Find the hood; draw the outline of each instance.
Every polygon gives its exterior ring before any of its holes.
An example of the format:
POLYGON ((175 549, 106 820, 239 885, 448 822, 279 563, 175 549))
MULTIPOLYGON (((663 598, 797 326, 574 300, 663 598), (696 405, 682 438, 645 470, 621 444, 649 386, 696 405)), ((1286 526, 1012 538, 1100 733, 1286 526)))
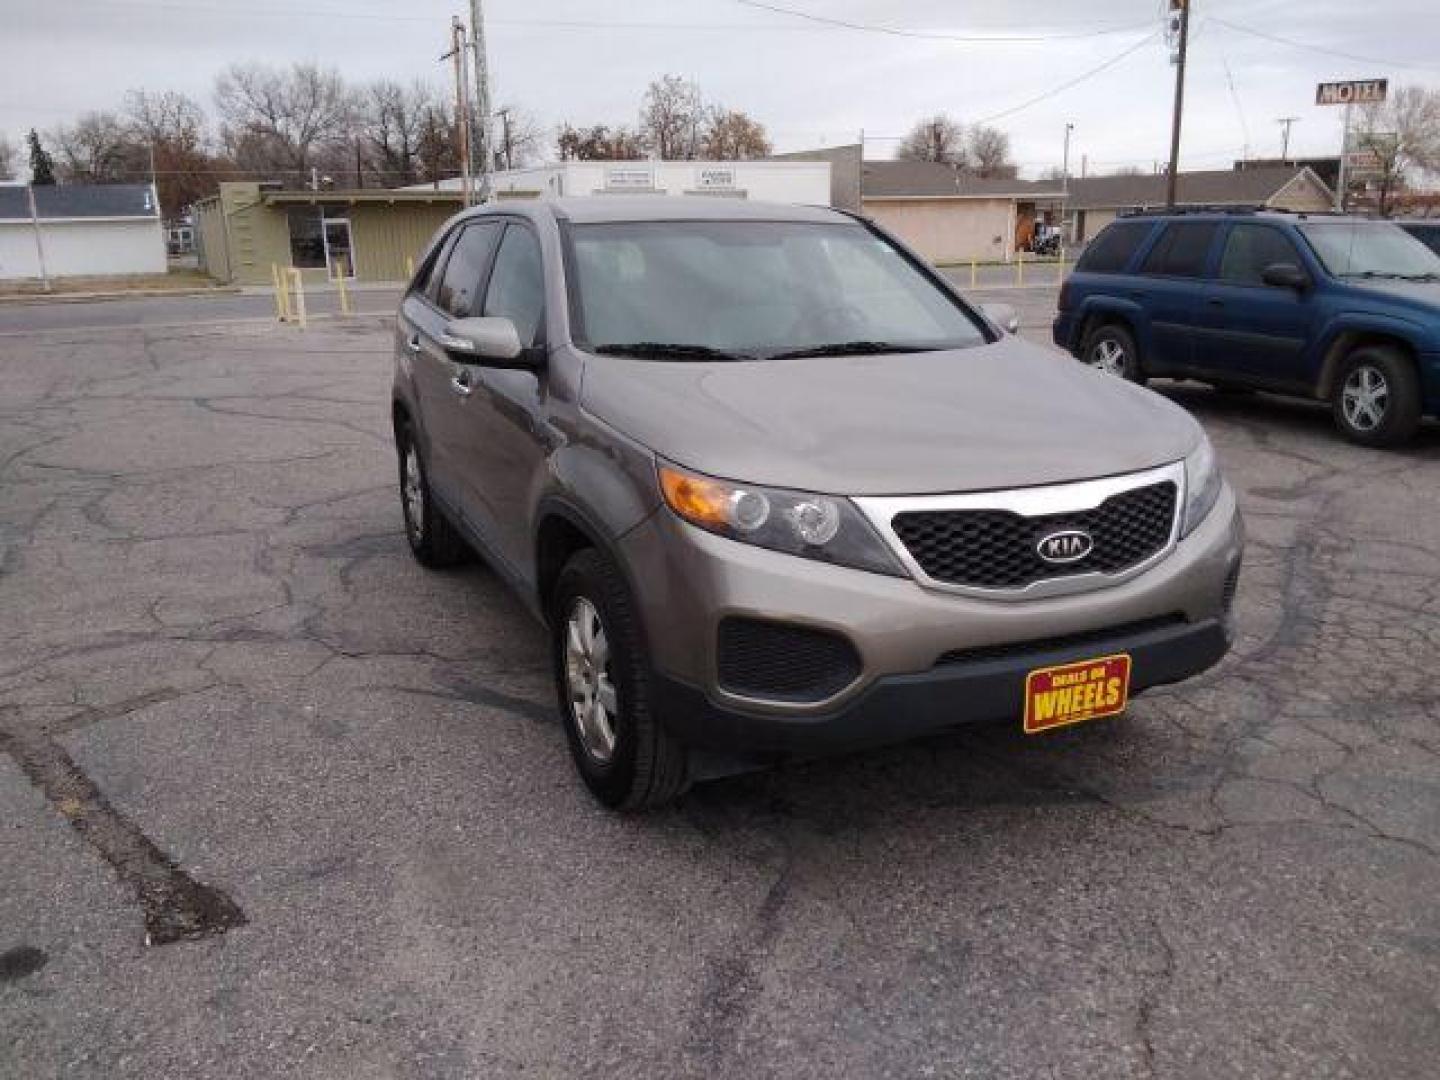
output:
POLYGON ((1008 337, 987 346, 928 353, 724 363, 661 362, 612 356, 587 356, 582 393, 584 409, 678 465, 722 478, 843 495, 890 495, 958 492, 1034 485, 1108 476, 1180 460, 1199 440, 1198 425, 1181 409, 1155 393, 1086 368, 1066 354, 1008 337))
POLYGON ((1349 279, 1344 281, 1345 287, 1362 296, 1372 296, 1376 294, 1387 299, 1407 301, 1407 306, 1426 312, 1440 319, 1440 282, 1407 281, 1396 279, 1375 278, 1371 279, 1349 279))

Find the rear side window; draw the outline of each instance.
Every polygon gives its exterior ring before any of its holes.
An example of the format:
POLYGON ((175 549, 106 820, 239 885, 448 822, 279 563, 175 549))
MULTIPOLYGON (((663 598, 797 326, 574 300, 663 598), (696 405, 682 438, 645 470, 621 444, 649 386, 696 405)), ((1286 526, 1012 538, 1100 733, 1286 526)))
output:
POLYGON ((1293 243, 1279 229, 1257 224, 1238 224, 1231 227, 1221 259, 1219 274, 1220 279, 1231 283, 1259 285, 1263 284, 1262 273, 1266 267, 1278 263, 1288 263, 1298 266, 1304 266, 1293 243))
POLYGON ((1204 273, 1208 253, 1218 226, 1208 222, 1172 222, 1165 226, 1160 236, 1147 255, 1140 269, 1141 273, 1188 277, 1199 277, 1204 273))
POLYGON ((454 245, 445 263, 436 298, 437 305, 456 319, 477 314, 478 296, 484 274, 503 225, 499 222, 481 222, 467 225, 454 245))
POLYGON ((1076 266, 1076 271, 1096 273, 1117 273, 1122 271, 1152 228, 1153 223, 1149 221, 1111 223, 1092 242, 1081 257, 1076 266))

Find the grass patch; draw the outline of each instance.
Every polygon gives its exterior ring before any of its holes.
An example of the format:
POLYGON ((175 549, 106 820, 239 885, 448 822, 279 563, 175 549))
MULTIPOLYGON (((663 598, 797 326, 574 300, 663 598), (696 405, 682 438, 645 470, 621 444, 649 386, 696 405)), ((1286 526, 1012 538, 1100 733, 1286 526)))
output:
POLYGON ((197 269, 179 268, 160 274, 111 275, 52 278, 48 293, 39 279, 26 279, 10 282, 0 282, 0 296, 18 296, 192 289, 217 287, 217 281, 197 269))

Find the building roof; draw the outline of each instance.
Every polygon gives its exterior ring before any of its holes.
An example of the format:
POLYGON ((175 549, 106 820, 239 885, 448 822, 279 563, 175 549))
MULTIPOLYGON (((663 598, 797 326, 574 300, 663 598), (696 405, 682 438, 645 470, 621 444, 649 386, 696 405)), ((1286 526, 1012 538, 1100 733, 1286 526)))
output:
MULTIPOLYGON (((158 218, 159 210, 151 184, 84 184, 40 185, 33 187, 37 216, 43 220, 90 218, 158 218)), ((26 186, 0 186, 0 220, 30 220, 31 215, 26 186)))
POLYGON ((557 216, 579 223, 637 221, 735 220, 833 223, 853 220, 846 215, 829 208, 775 203, 745 199, 729 199, 698 195, 675 195, 667 196, 606 194, 598 196, 564 197, 544 202, 557 216))
MULTIPOLYGON (((1177 202, 1189 204, 1214 205, 1265 205, 1302 174, 1308 173, 1319 183, 1323 184, 1313 172, 1303 167, 1280 165, 1179 173, 1177 180, 1177 202)), ((1070 179, 1067 204, 1070 209, 1118 209, 1160 206, 1166 203, 1166 177, 1163 173, 1131 176, 1113 176, 1070 179)))
POLYGON ((914 198, 1064 198, 1064 193, 1059 182, 1037 182, 1001 177, 985 178, 964 173, 949 165, 933 162, 896 160, 892 161, 866 161, 863 166, 863 195, 865 199, 914 198))
POLYGON ((273 204, 293 204, 422 203, 439 202, 453 204, 462 201, 463 193, 458 189, 436 189, 426 184, 423 189, 378 189, 262 190, 260 196, 262 201, 273 204))

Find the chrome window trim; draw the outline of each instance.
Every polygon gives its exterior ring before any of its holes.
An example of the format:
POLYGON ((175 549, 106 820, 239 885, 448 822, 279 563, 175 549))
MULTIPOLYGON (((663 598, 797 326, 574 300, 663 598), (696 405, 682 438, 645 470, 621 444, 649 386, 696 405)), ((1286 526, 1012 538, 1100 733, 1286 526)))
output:
POLYGON ((915 581, 925 588, 939 592, 1002 601, 1021 601, 1075 594, 1113 586, 1136 577, 1168 556, 1177 545, 1186 498, 1184 462, 1178 461, 1152 469, 1094 480, 1024 488, 927 496, 860 496, 851 498, 915 581), (1090 571, 1043 579, 1015 589, 997 589, 952 584, 932 578, 921 568, 892 527, 892 520, 898 513, 958 510, 1004 510, 1029 518, 1093 509, 1112 496, 1166 481, 1176 484, 1176 502, 1170 532, 1163 547, 1148 558, 1119 572, 1090 571))

